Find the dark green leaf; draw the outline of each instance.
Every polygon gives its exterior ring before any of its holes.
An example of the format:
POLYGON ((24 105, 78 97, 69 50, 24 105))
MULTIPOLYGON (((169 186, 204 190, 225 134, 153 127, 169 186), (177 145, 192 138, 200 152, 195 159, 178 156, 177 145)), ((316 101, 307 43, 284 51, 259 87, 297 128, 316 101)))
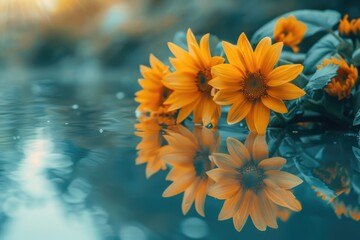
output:
POLYGON ((265 25, 255 32, 251 41, 254 44, 259 42, 262 38, 266 36, 273 37, 273 33, 275 25, 279 18, 283 17, 287 17, 291 15, 295 16, 298 20, 304 22, 307 26, 307 31, 304 37, 310 36, 320 31, 325 30, 332 29, 332 27, 340 21, 341 15, 339 12, 332 10, 326 10, 322 11, 318 10, 298 10, 289 12, 278 17, 274 19, 265 25))
POLYGON ((310 79, 305 89, 306 92, 311 95, 313 91, 318 89, 322 89, 329 83, 331 79, 337 75, 337 71, 339 67, 340 66, 336 65, 331 64, 326 66, 325 66, 316 71, 315 73, 310 79))
POLYGON ((304 71, 307 75, 308 74, 315 72, 318 65, 322 63, 325 58, 326 58, 330 59, 333 55, 334 57, 338 52, 337 45, 338 47, 339 42, 333 35, 329 34, 322 38, 315 44, 311 47, 307 54, 306 58, 304 62, 304 71))
POLYGON ((356 49, 352 55, 352 59, 354 63, 355 66, 360 66, 360 48, 356 49))

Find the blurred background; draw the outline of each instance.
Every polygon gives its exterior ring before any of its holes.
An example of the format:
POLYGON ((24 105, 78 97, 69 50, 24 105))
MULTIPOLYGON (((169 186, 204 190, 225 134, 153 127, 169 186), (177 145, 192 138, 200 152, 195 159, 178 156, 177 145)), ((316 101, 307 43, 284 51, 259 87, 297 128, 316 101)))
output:
POLYGON ((234 42, 242 31, 250 35, 269 20, 281 14, 289 11, 307 8, 314 9, 335 9, 343 14, 348 13, 352 18, 360 15, 359 1, 353 0, 316 1, 308 0, 290 1, 280 0, 274 1, 256 0, 252 1, 234 0, 219 1, 213 0, 186 0, 182 1, 172 0, 16 0, 0 0, 0 46, 1 50, 0 61, 1 75, 8 74, 13 78, 49 78, 58 77, 65 81, 79 81, 85 84, 108 81, 114 81, 120 86, 125 86, 131 95, 139 87, 136 81, 139 76, 138 65, 143 64, 148 64, 148 57, 151 52, 165 61, 169 56, 166 43, 172 41, 174 34, 178 31, 186 31, 190 26, 196 34, 212 33, 222 39, 234 42))
MULTIPOLYGON (((133 99, 134 92, 138 90, 139 64, 147 65, 150 52, 166 62, 170 55, 166 43, 173 40, 174 34, 179 31, 186 31, 190 26, 196 34, 212 33, 222 39, 234 42, 242 31, 250 35, 269 20, 288 11, 302 9, 335 9, 343 14, 348 13, 351 18, 360 16, 360 4, 358 0, 280 0, 274 1, 260 0, 73 0, 0 0, 0 239, 9 240, 73 240, 93 240, 196 239, 330 239, 358 239, 359 194, 360 150, 351 147, 359 147, 357 135, 352 133, 321 134, 312 132, 300 133, 294 130, 274 131, 267 138, 274 141, 273 146, 283 150, 279 154, 290 160, 286 170, 307 179, 296 191, 304 208, 302 212, 291 217, 287 223, 279 223, 279 230, 257 231, 249 221, 241 233, 236 232, 231 221, 219 222, 217 218, 222 203, 210 198, 206 206, 207 218, 202 218, 192 209, 186 217, 181 212, 181 195, 165 200, 161 195, 170 183, 165 181, 166 172, 160 172, 148 181, 145 176, 145 166, 135 166, 136 148, 141 139, 134 134, 136 104, 133 99), (333 192, 331 184, 325 185, 319 178, 329 172, 342 180, 343 175, 336 176, 338 166, 332 161, 344 158, 343 166, 351 183, 347 183, 346 188, 352 188, 350 197, 339 204, 341 211, 335 214, 333 206, 318 198, 312 187, 315 183, 317 191, 333 192), (313 174, 311 170, 315 166, 320 168, 322 174, 313 174), (302 163, 300 155, 305 152, 308 160, 302 163), (299 146, 303 146, 305 150, 299 150, 299 146)), ((244 141, 247 131, 240 128, 225 128, 220 131, 222 145, 228 135, 244 141)))

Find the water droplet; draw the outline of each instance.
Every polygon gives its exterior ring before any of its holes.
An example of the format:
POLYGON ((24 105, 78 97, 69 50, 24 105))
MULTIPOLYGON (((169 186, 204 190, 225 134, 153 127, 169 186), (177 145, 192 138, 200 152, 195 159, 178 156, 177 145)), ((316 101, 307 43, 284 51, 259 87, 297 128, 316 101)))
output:
POLYGON ((102 129, 100 129, 99 132, 102 133, 105 131, 102 129))
POLYGON ((50 123, 52 121, 48 120, 47 119, 47 123, 50 123))
POLYGON ((116 98, 119 100, 121 100, 125 98, 125 93, 123 92, 119 92, 116 94, 116 98))
POLYGON ((72 109, 76 110, 77 109, 79 108, 79 105, 75 104, 73 106, 72 104, 72 109))
POLYGON ((70 124, 66 122, 65 125, 66 125, 70 124))

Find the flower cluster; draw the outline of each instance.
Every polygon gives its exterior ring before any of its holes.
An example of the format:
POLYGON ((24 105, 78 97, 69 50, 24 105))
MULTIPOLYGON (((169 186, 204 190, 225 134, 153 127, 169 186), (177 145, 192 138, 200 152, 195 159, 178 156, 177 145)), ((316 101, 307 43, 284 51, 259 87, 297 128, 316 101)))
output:
POLYGON ((140 70, 143 78, 138 81, 143 89, 136 94, 136 101, 140 103, 137 111, 158 115, 172 116, 178 124, 189 118, 196 125, 217 127, 222 111, 227 113, 227 124, 235 124, 244 120, 252 133, 264 134, 269 126, 285 126, 289 122, 307 122, 308 114, 317 112, 319 121, 333 122, 348 127, 360 125, 360 104, 356 103, 360 95, 357 68, 360 64, 360 51, 359 38, 360 18, 349 21, 347 14, 342 20, 338 12, 331 10, 322 11, 314 10, 301 10, 287 13, 266 24, 255 33, 250 42, 245 33, 241 33, 236 44, 223 41, 214 48, 210 43, 211 37, 208 33, 198 39, 189 28, 181 43, 177 37, 175 43, 169 43, 168 46, 174 57, 169 58, 169 67, 151 55, 150 59, 150 68, 141 66, 140 70), (311 45, 316 38, 320 38, 315 44, 311 45), (312 41, 306 41, 311 35, 312 41), (312 23, 315 17, 317 24, 312 23), (338 31, 334 28, 338 25, 338 31))

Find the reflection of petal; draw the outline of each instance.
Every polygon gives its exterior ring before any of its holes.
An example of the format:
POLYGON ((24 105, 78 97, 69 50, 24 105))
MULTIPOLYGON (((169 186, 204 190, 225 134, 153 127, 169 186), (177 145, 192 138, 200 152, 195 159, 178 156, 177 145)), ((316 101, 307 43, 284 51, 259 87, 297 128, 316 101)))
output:
POLYGON ((272 180, 270 181, 272 181, 281 188, 288 189, 294 188, 295 187, 299 185, 303 182, 300 178, 292 174, 289 174, 289 173, 277 170, 269 170, 264 173, 272 180))
POLYGON ((239 141, 233 138, 228 138, 227 141, 227 147, 230 154, 234 159, 240 163, 242 163, 250 160, 250 155, 248 149, 239 141))
POLYGON ((267 187, 263 188, 266 194, 269 198, 271 200, 275 203, 279 205, 290 209, 294 211, 300 211, 301 207, 300 203, 296 200, 294 196, 291 192, 283 190, 274 183, 267 179, 264 179, 264 183, 265 183, 267 187))
POLYGON ((260 167, 264 169, 265 170, 269 170, 273 169, 275 170, 279 170, 286 164, 286 160, 284 158, 278 157, 272 157, 274 158, 270 158, 262 160, 258 165, 260 167))
POLYGON ((202 216, 205 216, 204 209, 205 199, 213 182, 206 173, 214 167, 215 163, 210 160, 210 155, 215 151, 217 151, 220 142, 218 132, 204 127, 194 127, 194 133, 192 133, 184 127, 179 125, 170 130, 166 131, 167 135, 165 137, 169 145, 168 146, 167 153, 161 158, 173 167, 166 178, 174 182, 163 193, 163 197, 170 197, 184 192, 182 204, 182 210, 185 215, 187 213, 195 201, 195 210, 202 216))
POLYGON ((237 211, 239 207, 241 202, 239 201, 243 193, 242 191, 238 191, 235 195, 225 200, 224 204, 218 217, 219 220, 225 220, 233 217, 233 216, 237 211))
POLYGON ((225 169, 234 169, 239 168, 242 166, 242 162, 238 161, 234 161, 232 157, 231 159, 231 156, 227 154, 217 153, 213 153, 212 156, 217 166, 218 166, 225 169))
POLYGON ((234 215, 233 220, 235 228, 237 231, 241 231, 241 230, 246 222, 247 219, 249 215, 250 205, 254 197, 254 195, 252 191, 251 190, 247 190, 244 194, 240 200, 240 206, 237 213, 234 215))

